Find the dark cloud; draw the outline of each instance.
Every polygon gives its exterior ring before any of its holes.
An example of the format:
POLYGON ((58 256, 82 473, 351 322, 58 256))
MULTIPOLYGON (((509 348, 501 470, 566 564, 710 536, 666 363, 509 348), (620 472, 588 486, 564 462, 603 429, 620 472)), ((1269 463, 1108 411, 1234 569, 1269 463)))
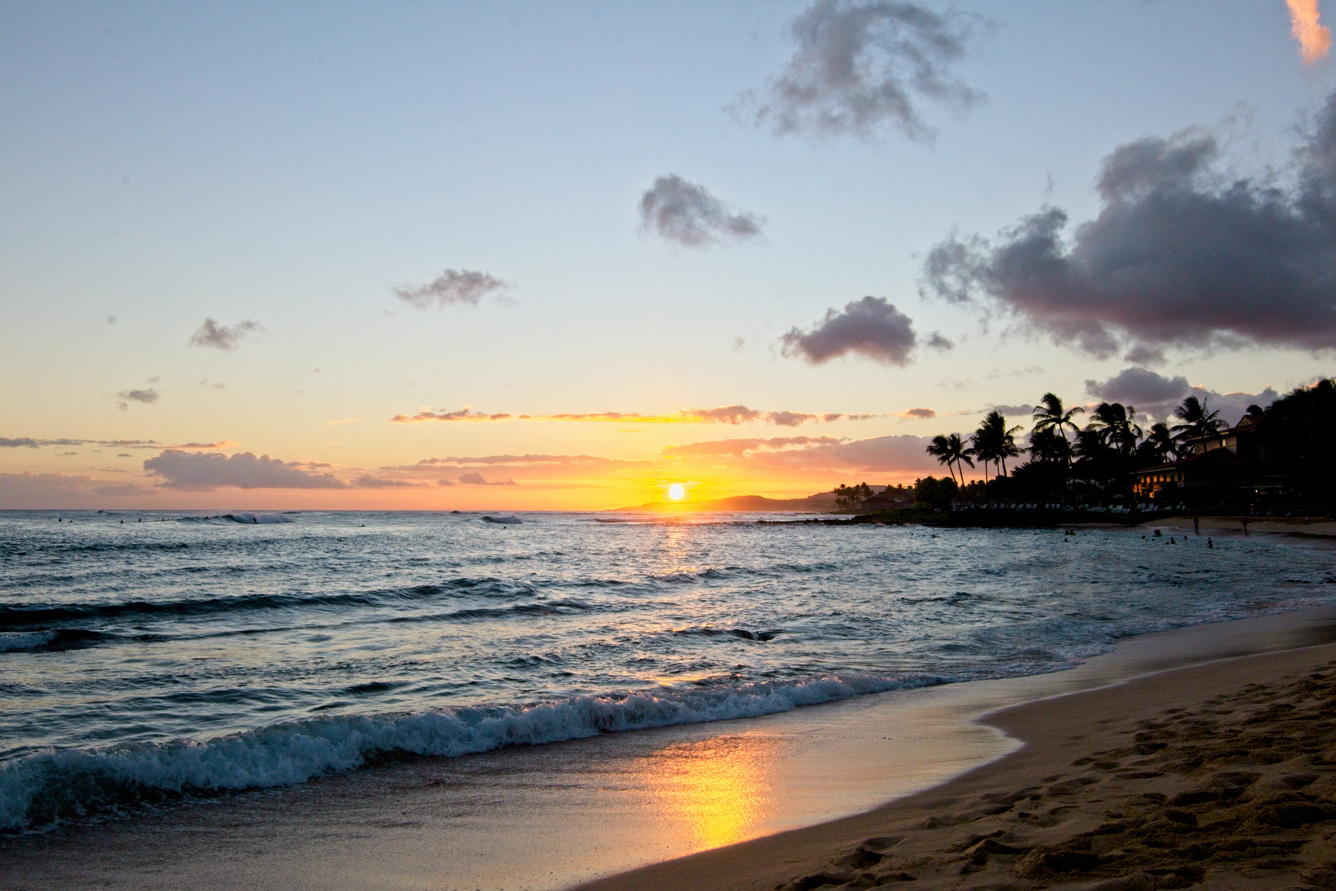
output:
POLYGON ((851 352, 885 363, 903 366, 909 363, 911 353, 917 342, 911 319, 883 298, 869 296, 847 304, 843 311, 828 310, 824 319, 805 332, 794 326, 781 339, 783 354, 817 364, 851 352))
POLYGON ((508 283, 483 271, 446 269, 440 276, 425 285, 400 287, 393 289, 394 294, 402 300, 419 308, 426 308, 434 304, 440 306, 463 303, 476 306, 485 295, 509 287, 508 283))
POLYGON ((1250 405, 1265 407, 1279 398, 1278 392, 1270 387, 1253 394, 1241 392, 1220 393, 1200 386, 1192 386, 1184 376, 1168 377, 1142 367, 1129 367, 1105 381, 1085 380, 1087 392, 1101 401, 1118 402, 1134 406, 1143 417, 1163 419, 1168 418, 1187 396, 1194 395, 1207 404, 1211 410, 1219 410, 1221 419, 1232 425, 1243 416, 1250 405))
POLYGON ((643 229, 655 233, 667 241, 686 247, 703 247, 739 242, 758 237, 766 221, 756 215, 730 208, 699 184, 692 183, 674 174, 657 177, 652 187, 641 196, 639 210, 643 229))
POLYGON ((121 391, 117 394, 119 398, 118 407, 122 410, 128 409, 130 401, 145 404, 153 404, 160 400, 160 395, 154 387, 145 389, 133 389, 121 391))
POLYGON ((1101 401, 1116 402, 1138 406, 1180 401, 1193 390, 1186 377, 1180 376, 1169 378, 1148 369, 1136 366, 1127 368, 1105 381, 1085 380, 1087 393, 1101 401))
POLYGON ((1021 404, 1013 405, 1003 404, 990 406, 990 410, 995 410, 1005 416, 1016 416, 1016 415, 1028 417, 1032 416, 1034 409, 1033 405, 1025 404, 1021 404))
POLYGON ((16 448, 20 447, 37 448, 42 444, 37 440, 29 437, 11 438, 0 437, 0 448, 16 448))
POLYGON ((226 351, 236 351, 240 346, 242 340, 253 333, 263 332, 263 328, 259 323, 252 320, 244 320, 232 326, 220 325, 210 317, 206 317, 199 329, 190 337, 189 346, 208 347, 226 351))
POLYGON ((1136 344, 1123 356, 1124 360, 1140 366, 1165 363, 1167 359, 1163 349, 1144 344, 1136 344))
POLYGON ((254 488, 335 489, 346 488, 346 483, 329 474, 308 472, 295 465, 265 455, 258 457, 248 452, 226 456, 218 453, 192 452, 169 449, 143 463, 145 471, 161 479, 160 485, 168 488, 206 490, 222 487, 254 488))
POLYGON ((919 107, 925 100, 962 110, 979 101, 982 96, 954 76, 950 69, 963 55, 971 31, 968 21, 959 15, 940 14, 914 2, 849 2, 845 0, 819 0, 793 21, 788 29, 798 46, 781 74, 771 80, 760 95, 749 93, 740 99, 734 110, 779 134, 806 132, 874 138, 890 125, 911 139, 930 139, 934 132, 922 119, 919 107))
POLYGON ((996 241, 954 235, 930 251, 923 268, 923 290, 950 301, 1001 309, 1064 343, 1103 358, 1130 348, 1128 355, 1147 360, 1161 357, 1164 346, 1227 347, 1254 345, 1336 351, 1336 93, 1326 99, 1314 129, 1299 151, 1289 184, 1232 175, 1224 169, 1215 137, 1194 129, 1167 139, 1147 138, 1119 147, 1104 159, 1098 186, 1103 205, 1097 217, 1066 234, 1068 217, 1061 209, 1045 207, 1002 232, 996 241))

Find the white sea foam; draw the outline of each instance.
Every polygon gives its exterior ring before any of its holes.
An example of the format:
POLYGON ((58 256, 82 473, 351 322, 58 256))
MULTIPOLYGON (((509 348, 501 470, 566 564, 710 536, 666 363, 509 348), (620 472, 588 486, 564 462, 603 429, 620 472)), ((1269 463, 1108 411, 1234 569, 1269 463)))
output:
POLYGON ((853 674, 792 683, 756 683, 739 686, 665 688, 622 694, 577 697, 523 707, 464 708, 405 715, 359 716, 315 719, 272 726, 205 741, 185 740, 98 750, 62 749, 34 753, 0 768, 0 828, 10 831, 37 828, 111 807, 168 794, 274 787, 300 783, 320 775, 358 768, 374 755, 392 753, 451 756, 482 752, 510 745, 537 745, 613 732, 762 715, 932 681, 898 682, 872 675, 853 674))

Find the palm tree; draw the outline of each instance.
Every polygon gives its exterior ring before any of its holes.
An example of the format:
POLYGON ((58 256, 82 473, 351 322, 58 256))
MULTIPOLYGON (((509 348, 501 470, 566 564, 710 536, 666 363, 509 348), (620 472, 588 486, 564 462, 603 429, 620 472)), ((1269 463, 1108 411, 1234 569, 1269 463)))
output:
POLYGON ((960 434, 954 433, 947 437, 948 454, 959 470, 961 486, 964 487, 964 473, 962 463, 974 467, 974 463, 971 457, 973 450, 965 446, 960 434))
POLYGON ((1000 412, 993 410, 987 415, 979 428, 971 437, 974 455, 986 463, 991 462, 998 464, 1001 476, 1006 476, 1006 458, 1020 456, 1021 450, 1014 442, 1014 434, 1022 429, 1019 425, 1008 429, 1000 412))
POLYGON ((947 465, 951 478, 955 483, 955 475, 952 465, 954 459, 950 452, 950 444, 946 435, 935 435, 926 449, 927 453, 937 458, 938 462, 947 465))
POLYGON ((1183 442, 1204 438, 1216 432, 1225 423, 1219 419, 1219 411, 1209 411, 1206 399, 1199 400, 1196 395, 1189 395, 1174 412, 1174 416, 1181 420, 1181 424, 1174 425, 1172 429, 1176 441, 1183 442))
POLYGON ((1132 406, 1124 406, 1119 403, 1109 403, 1105 402, 1096 407, 1091 414, 1091 422, 1086 429, 1096 431, 1102 443, 1113 447, 1121 455, 1131 455, 1134 451, 1143 430, 1134 422, 1135 410, 1132 406))
POLYGON ((1030 444, 1029 451, 1034 460, 1045 463, 1061 463, 1065 467, 1070 465, 1073 454, 1072 444, 1052 426, 1041 428, 1037 427, 1030 433, 1030 444))
MULTIPOLYGON (((1149 453, 1149 457, 1157 463, 1168 463, 1178 459, 1178 453, 1172 433, 1164 423, 1154 423, 1151 428, 1142 446, 1149 453)), ((1139 449, 1138 454, 1142 454, 1139 449)))
POLYGON ((1053 432, 1065 442, 1069 442, 1064 431, 1070 428, 1074 434, 1079 433, 1079 427, 1072 419, 1074 415, 1085 412, 1081 406, 1066 410, 1060 398, 1051 392, 1045 394, 1033 411, 1034 424, 1031 432, 1037 434, 1047 432, 1053 432))

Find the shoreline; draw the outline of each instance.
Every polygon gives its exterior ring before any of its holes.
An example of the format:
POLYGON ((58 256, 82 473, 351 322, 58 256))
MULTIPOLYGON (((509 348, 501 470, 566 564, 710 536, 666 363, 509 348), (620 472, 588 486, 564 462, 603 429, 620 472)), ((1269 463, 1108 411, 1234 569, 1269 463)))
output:
POLYGON ((1005 732, 1018 748, 942 783, 855 816, 710 851, 576 886, 571 891, 806 891, 817 888, 863 888, 914 881, 913 888, 1063 888, 1117 891, 1186 887, 1208 879, 1210 888, 1320 888, 1336 882, 1336 759, 1326 744, 1336 727, 1336 634, 1329 608, 1301 613, 1229 622, 1131 639, 1128 646, 1100 660, 1138 664, 1148 671, 1091 688, 1043 696, 985 712, 976 721, 1005 732), (1218 631, 1218 658, 1173 668, 1173 640, 1207 628, 1218 631), (1284 619, 1300 616, 1314 621, 1305 642, 1302 629, 1291 624, 1297 646, 1267 651, 1266 634, 1283 634, 1284 619), (1243 625, 1272 624, 1261 636, 1243 625))
POLYGON ((1336 606, 1193 627, 1124 639, 1113 651, 1068 671, 880 694, 758 718, 650 730, 452 759, 412 759, 291 787, 168 806, 133 820, 83 826, 47 835, 0 839, 0 868, 11 888, 268 888, 557 889, 593 879, 588 888, 775 888, 839 857, 842 846, 887 833, 867 830, 858 839, 832 832, 912 805, 1019 757, 1014 737, 976 718, 1020 703, 1072 703, 1067 696, 1191 663, 1209 662, 1336 641, 1336 606), (711 886, 690 865, 704 863, 740 880, 711 886), (783 867, 783 877, 756 867, 756 850, 783 867), (762 874, 769 885, 740 877, 762 874))

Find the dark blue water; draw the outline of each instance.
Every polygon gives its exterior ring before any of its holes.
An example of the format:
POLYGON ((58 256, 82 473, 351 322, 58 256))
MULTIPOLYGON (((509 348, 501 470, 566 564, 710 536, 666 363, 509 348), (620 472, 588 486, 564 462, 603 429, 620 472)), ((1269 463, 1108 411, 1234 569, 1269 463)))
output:
POLYGON ((1121 636, 1336 601, 1332 554, 1273 538, 1228 539, 1207 550, 1204 537, 1143 538, 1143 531, 970 530, 756 523, 756 516, 716 516, 675 523, 586 514, 521 514, 513 524, 458 514, 352 513, 233 514, 208 518, 168 514, 0 512, 0 829, 37 828, 162 796, 289 784, 398 752, 451 755, 643 727, 754 715, 888 689, 1058 670, 1107 649, 1121 636))

